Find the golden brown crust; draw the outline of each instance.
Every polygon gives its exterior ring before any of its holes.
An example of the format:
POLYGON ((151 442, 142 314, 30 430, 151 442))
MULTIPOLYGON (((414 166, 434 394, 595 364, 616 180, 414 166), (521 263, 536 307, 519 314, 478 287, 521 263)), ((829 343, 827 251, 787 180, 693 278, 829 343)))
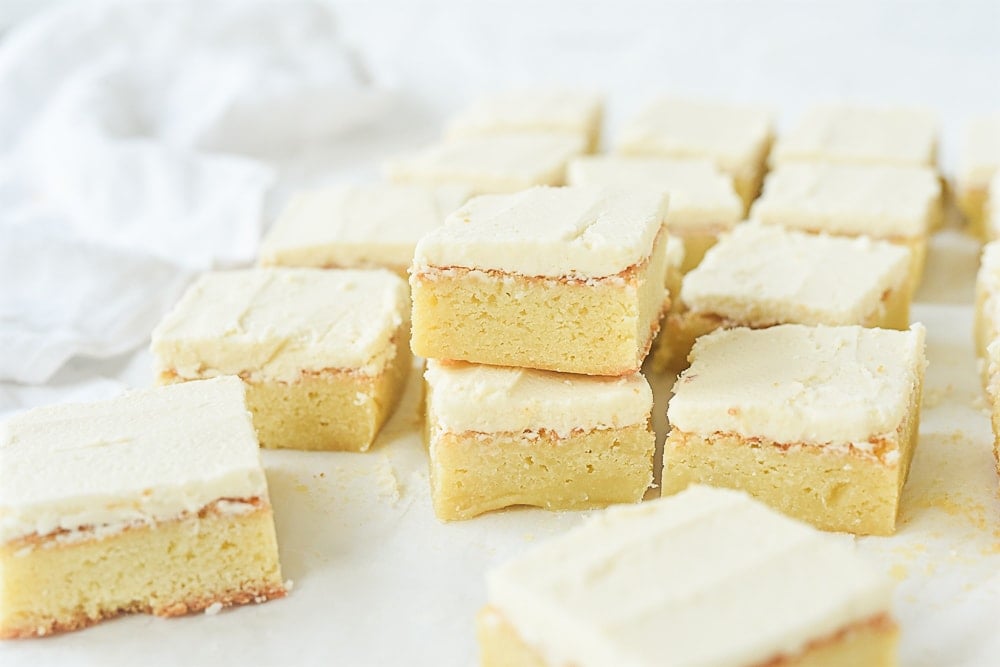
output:
POLYGON ((79 630, 109 619, 128 614, 143 613, 164 617, 177 617, 202 611, 215 604, 225 607, 254 603, 258 604, 283 597, 288 593, 284 587, 272 585, 228 591, 214 595, 173 602, 160 606, 136 603, 92 617, 83 614, 67 619, 49 619, 32 623, 29 627, 13 628, 6 628, 0 631, 0 639, 23 639, 45 637, 61 633, 79 630))
MULTIPOLYGON (((357 369, 339 368, 328 368, 317 370, 301 370, 297 379, 292 381, 284 380, 266 379, 269 383, 292 384, 305 378, 317 378, 327 376, 334 376, 341 377, 346 376, 354 378, 370 379, 376 382, 387 370, 388 366, 379 373, 374 375, 364 373, 357 369)), ((166 369, 159 372, 157 379, 160 384, 168 384, 205 379, 209 377, 184 377, 179 374, 176 369, 166 369)), ((238 377, 249 384, 262 381, 251 378, 254 371, 247 370, 239 373, 238 377)), ((395 336, 391 340, 392 345, 396 345, 395 336)))
MULTIPOLYGON (((854 443, 807 443, 803 442, 789 443, 776 442, 770 439, 757 436, 744 436, 734 432, 716 431, 709 435, 689 433, 684 434, 689 437, 702 437, 709 444, 718 439, 734 439, 739 440, 751 446, 770 447, 785 451, 795 448, 811 449, 820 453, 830 451, 833 447, 838 454, 851 455, 870 460, 875 459, 881 464, 891 468, 899 464, 898 455, 910 422, 913 416, 908 414, 902 421, 893 434, 883 434, 869 438, 865 441, 872 446, 872 452, 856 447, 854 443), (890 462, 891 454, 897 454, 890 462)), ((738 408, 731 408, 727 411, 732 415, 738 414, 738 408)), ((687 380, 697 376, 689 375, 687 380)), ((919 394, 917 402, 919 405, 919 394)))
MULTIPOLYGON (((35 548, 39 547, 50 548, 72 547, 88 541, 104 539, 95 535, 89 538, 87 534, 94 533, 103 526, 86 525, 73 530, 61 529, 42 535, 34 533, 17 538, 8 542, 4 545, 16 550, 24 548, 35 548), (80 533, 79 537, 72 540, 60 541, 60 538, 73 533, 80 533)), ((207 505, 196 512, 184 512, 167 520, 154 522, 153 526, 182 521, 189 519, 194 515, 202 519, 211 515, 222 516, 230 514, 221 510, 221 503, 237 503, 249 505, 254 508, 253 512, 271 509, 267 499, 262 497, 252 497, 250 498, 220 498, 207 505)), ((120 532, 124 532, 138 528, 148 529, 151 524, 136 522, 124 525, 120 532)))
MULTIPOLYGON (((809 449, 814 450, 818 453, 824 453, 835 449, 837 454, 869 459, 877 459, 879 463, 888 466, 895 466, 896 462, 888 462, 888 453, 899 451, 900 432, 905 427, 901 426, 895 437, 889 437, 881 436, 869 438, 866 442, 872 445, 871 453, 857 447, 852 443, 813 443, 797 442, 791 443, 774 441, 770 439, 758 436, 744 436, 734 432, 716 431, 709 435, 688 433, 685 436, 701 438, 710 445, 714 440, 733 439, 738 440, 751 447, 767 447, 785 451, 793 449, 809 449)), ((730 408, 729 412, 733 415, 737 412, 736 408, 730 408)))
POLYGON ((503 431, 489 432, 470 430, 460 432, 446 431, 451 435, 460 438, 475 438, 480 436, 492 438, 499 436, 504 437, 523 437, 527 434, 531 434, 540 441, 546 441, 554 445, 560 441, 587 433, 607 431, 619 431, 636 426, 645 426, 649 431, 653 429, 648 419, 646 422, 631 424, 623 424, 616 426, 600 428, 574 428, 567 434, 561 434, 550 429, 542 428, 517 432, 511 431, 503 431))

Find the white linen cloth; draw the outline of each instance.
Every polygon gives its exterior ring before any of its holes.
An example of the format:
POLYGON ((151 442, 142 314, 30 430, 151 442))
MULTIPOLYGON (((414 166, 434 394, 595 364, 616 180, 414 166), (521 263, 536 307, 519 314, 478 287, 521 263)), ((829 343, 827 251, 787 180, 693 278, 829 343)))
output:
POLYGON ((29 22, 0 41, 0 384, 0 412, 22 406, 20 383, 44 383, 74 356, 111 357, 139 346, 196 271, 249 262, 254 258, 268 201, 283 168, 298 172, 294 156, 328 142, 382 112, 385 96, 367 86, 364 75, 339 38, 330 10, 313 2, 134 2, 126 1, 70 3, 29 22))

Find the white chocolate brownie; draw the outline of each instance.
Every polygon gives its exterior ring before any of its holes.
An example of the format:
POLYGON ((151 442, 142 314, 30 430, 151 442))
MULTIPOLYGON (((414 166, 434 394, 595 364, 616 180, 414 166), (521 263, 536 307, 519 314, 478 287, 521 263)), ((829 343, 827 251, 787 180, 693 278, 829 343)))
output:
POLYGON ((894 666, 898 633, 891 614, 893 584, 890 579, 857 555, 852 546, 774 511, 739 492, 695 486, 675 496, 628 507, 613 507, 592 516, 582 525, 519 555, 487 573, 488 604, 477 619, 483 667, 509 665, 602 667, 607 665, 733 667, 841 665, 894 666))
POLYGON ((209 272, 196 281, 153 333, 152 349, 160 382, 180 382, 219 375, 239 375, 247 382, 249 403, 262 447, 279 448, 367 451, 398 401, 411 365, 411 354, 407 341, 409 308, 406 282, 387 270, 326 270, 301 267, 209 272))
POLYGON ((0 637, 30 637, 77 629, 123 613, 146 612, 169 617, 217 606, 261 602, 284 595, 271 507, 255 434, 245 402, 243 384, 237 378, 229 377, 137 391, 107 401, 40 408, 12 418, 0 428, 0 637))

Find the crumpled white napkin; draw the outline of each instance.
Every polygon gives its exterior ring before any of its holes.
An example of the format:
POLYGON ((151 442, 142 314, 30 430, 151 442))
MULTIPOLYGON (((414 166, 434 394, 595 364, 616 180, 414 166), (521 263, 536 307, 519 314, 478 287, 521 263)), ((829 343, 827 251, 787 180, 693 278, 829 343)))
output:
POLYGON ((279 176, 276 165, 293 165, 296 152, 328 141, 385 110, 384 96, 367 86, 362 72, 338 38, 330 10, 314 2, 231 1, 68 3, 28 23, 0 41, 0 381, 43 383, 74 355, 111 356, 140 345, 194 271, 249 262, 255 254, 268 195, 279 176))

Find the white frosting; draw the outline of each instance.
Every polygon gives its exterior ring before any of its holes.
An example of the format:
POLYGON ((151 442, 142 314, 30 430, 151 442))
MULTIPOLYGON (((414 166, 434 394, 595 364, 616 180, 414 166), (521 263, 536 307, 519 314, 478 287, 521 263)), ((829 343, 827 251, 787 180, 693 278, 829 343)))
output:
POLYGON ((656 155, 685 158, 694 157, 709 158, 727 173, 740 174, 753 170, 764 157, 772 137, 772 113, 762 109, 713 102, 670 98, 661 98, 648 105, 642 112, 623 127, 617 147, 619 153, 638 155, 656 155))
POLYGON ((538 90, 513 90, 482 97, 454 117, 449 124, 446 134, 452 139, 487 134, 529 131, 562 132, 575 133, 589 142, 597 134, 602 114, 602 101, 599 95, 580 91, 538 90))
POLYGON ((423 235, 443 224, 445 217, 458 208, 468 199, 469 191, 460 187, 428 188, 424 186, 373 184, 369 185, 342 185, 297 193, 262 242, 260 253, 262 265, 332 267, 369 267, 406 268, 411 262, 416 244, 423 235))
POLYGON ((823 163, 793 163, 780 166, 767 177, 762 195, 752 206, 750 217, 761 222, 797 229, 852 235, 866 234, 874 237, 917 238, 927 234, 941 197, 941 185, 936 173, 929 168, 874 165, 842 165, 823 163))
POLYGON ((449 217, 446 225, 431 232, 419 242, 415 252, 414 267, 417 271, 432 267, 448 268, 453 267, 510 272, 528 276, 589 278, 613 276, 647 259, 666 216, 668 197, 665 192, 654 190, 620 190, 578 186, 562 188, 539 187, 514 194, 476 197, 449 217))
POLYGON ((1000 168, 1000 112, 990 115, 976 118, 969 122, 963 133, 960 151, 960 168, 959 181, 963 187, 987 187, 992 177, 1000 168))
POLYGON ((685 259, 686 253, 684 242, 680 237, 674 236, 669 236, 667 240, 665 251, 668 271, 680 271, 685 259))
POLYGON ((921 380, 925 364, 924 347, 925 331, 922 325, 913 325, 909 331, 868 329, 857 326, 832 327, 790 324, 755 330, 745 328, 721 329, 697 339, 691 354, 692 365, 677 379, 667 411, 671 426, 685 432, 702 434, 733 433, 745 438, 762 438, 785 444, 863 443, 895 432, 908 414, 913 389, 921 380))
POLYGON ((623 188, 638 187, 663 189, 669 193, 670 205, 667 217, 668 229, 675 234, 715 234, 728 229, 742 219, 743 205, 733 186, 732 177, 722 172, 708 159, 682 159, 651 157, 633 157, 604 155, 576 158, 569 164, 567 184, 623 188))
POLYGON ((386 163, 385 172, 389 179, 398 183, 413 183, 431 186, 450 185, 465 186, 477 194, 514 192, 537 185, 563 185, 568 161, 585 150, 586 142, 579 137, 558 133, 518 133, 512 134, 477 136, 435 145, 418 152, 399 157, 386 163))
POLYGON ((577 430, 609 429, 649 423, 653 403, 652 391, 646 380, 639 372, 619 378, 577 375, 519 368, 496 367, 462 363, 443 363, 428 359, 425 375, 428 387, 428 419, 436 430, 461 434, 470 431, 485 433, 550 430, 563 437, 577 430))
POLYGON ((825 639, 850 626, 891 612, 892 582, 859 557, 851 544, 784 516, 738 491, 694 486, 679 494, 635 505, 613 507, 591 516, 583 525, 534 548, 487 574, 488 601, 550 665, 641 667, 745 667, 801 652, 810 642, 825 639))
POLYGON ((845 325, 863 324, 883 307, 882 297, 887 291, 906 289, 911 251, 905 247, 867 237, 850 238, 808 234, 750 222, 737 226, 708 251, 701 264, 684 277, 680 298, 691 311, 716 314, 735 322, 752 326, 767 326, 778 323, 845 325))
MULTIPOLYGON (((218 500, 267 499, 267 489, 255 432, 245 402, 244 385, 238 378, 228 377, 134 391, 110 400, 89 404, 74 404, 40 408, 15 417, 0 426, 0 543, 32 535, 44 536, 59 530, 74 531, 88 526, 106 533, 116 526, 168 520, 197 511, 218 500)), ((217 511, 243 511, 242 505, 219 505, 217 511)))
POLYGON ((772 163, 779 164, 791 161, 823 161, 847 163, 863 163, 907 166, 931 166, 935 165, 938 127, 936 115, 930 111, 911 109, 884 109, 837 106, 821 106, 810 109, 791 130, 781 136, 772 151, 772 163))
POLYGON ((406 281, 388 271, 302 269, 260 269, 203 273, 153 333, 152 346, 158 371, 175 371, 182 379, 241 374, 252 380, 295 381, 303 371, 346 370, 377 376, 396 354, 391 338, 409 317, 409 299, 406 281))

